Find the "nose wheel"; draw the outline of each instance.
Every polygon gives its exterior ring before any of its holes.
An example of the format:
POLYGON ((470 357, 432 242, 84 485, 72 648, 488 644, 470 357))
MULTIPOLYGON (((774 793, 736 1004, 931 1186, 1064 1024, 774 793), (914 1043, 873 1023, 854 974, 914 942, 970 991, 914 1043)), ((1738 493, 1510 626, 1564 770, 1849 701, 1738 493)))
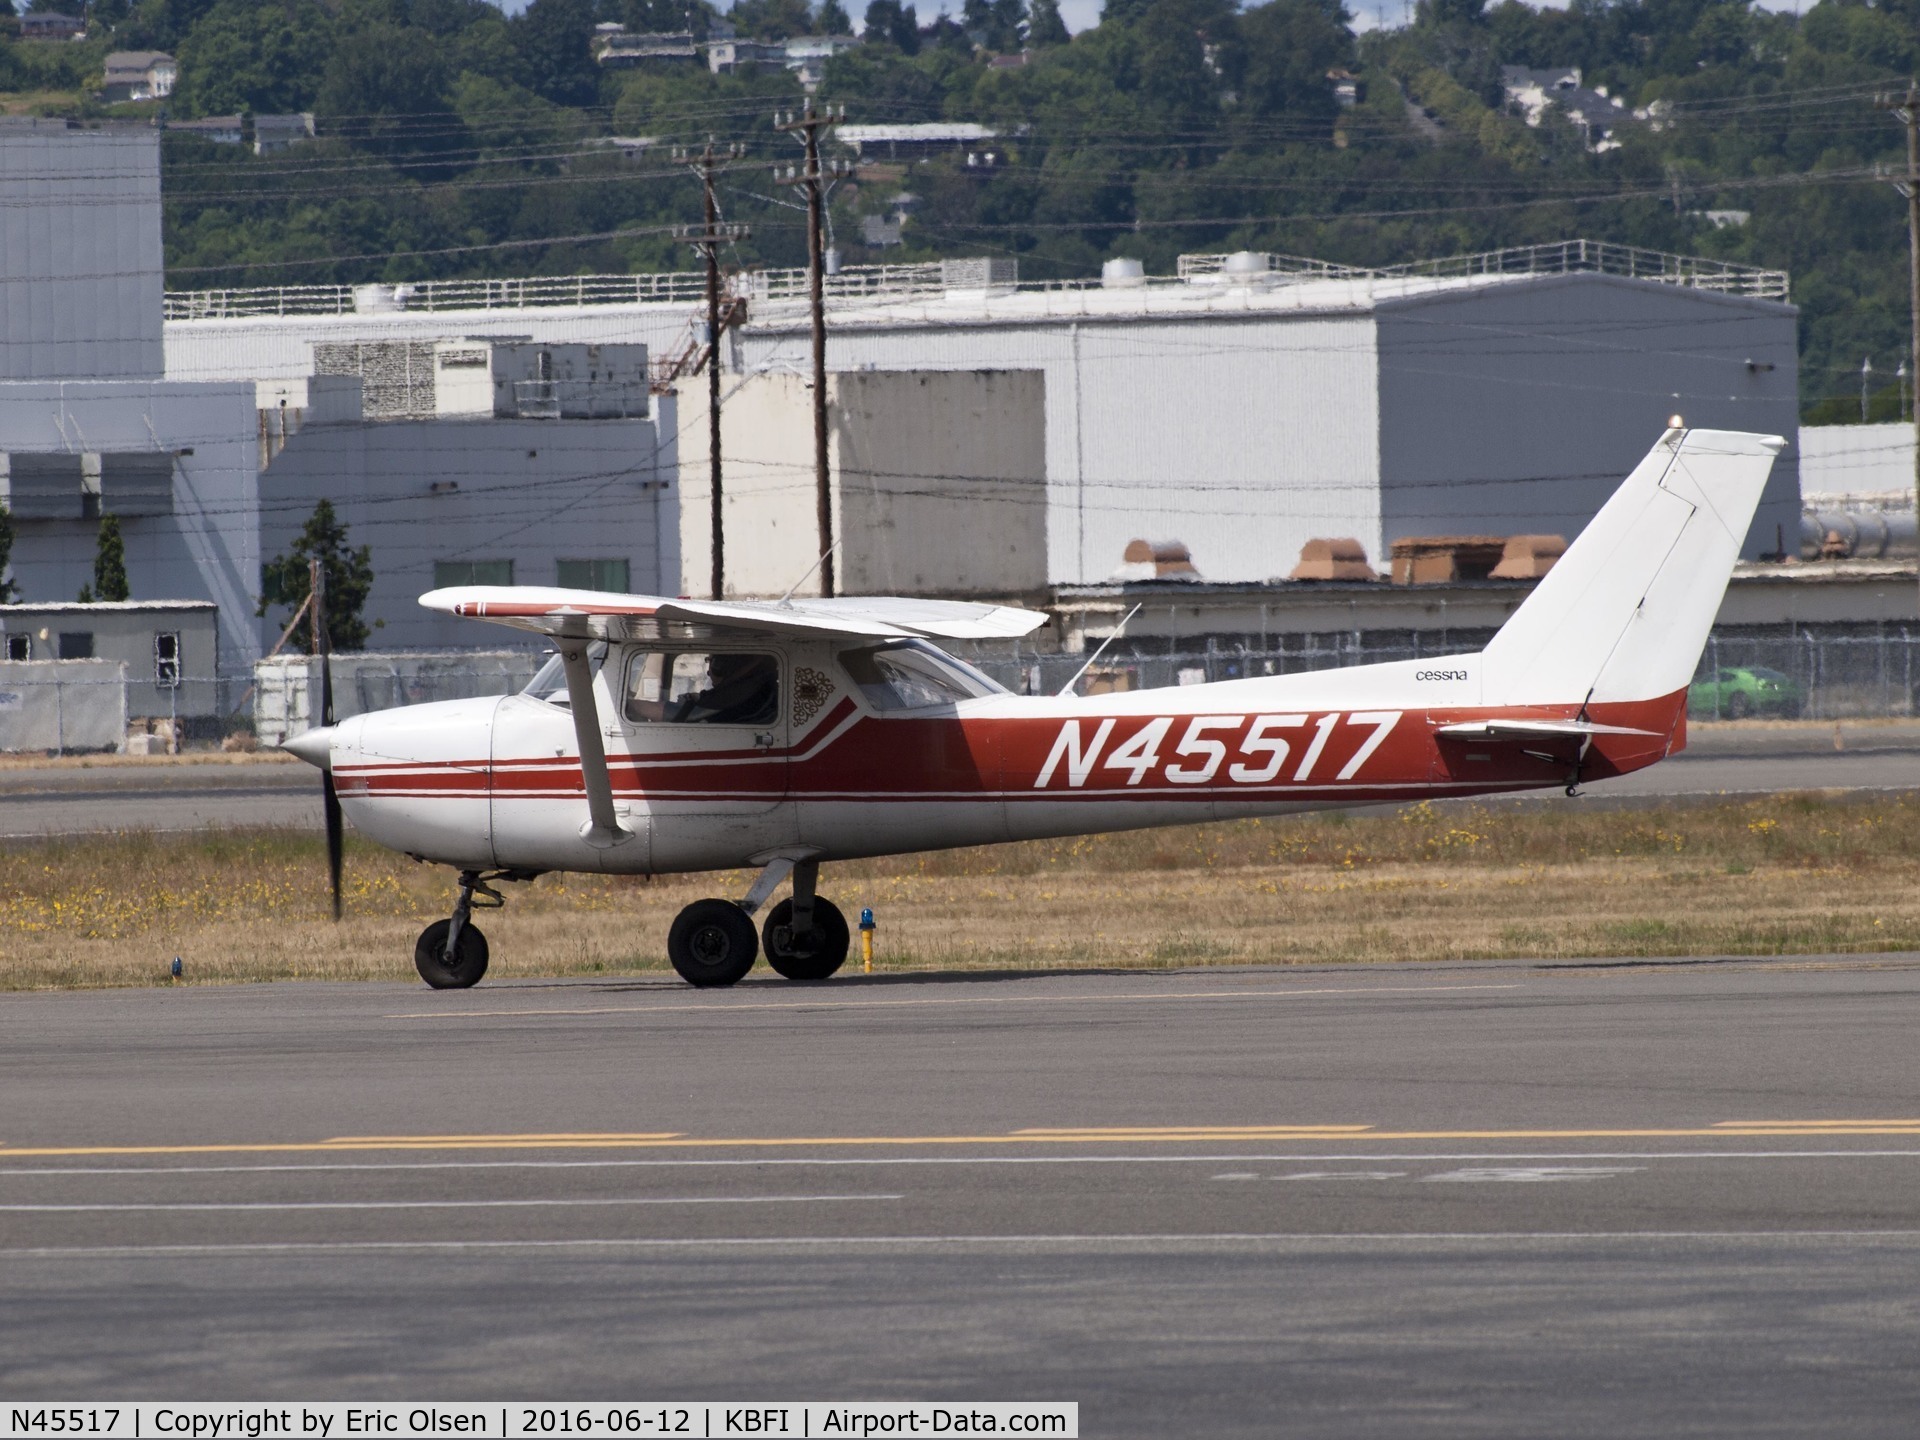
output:
POLYGON ((414 955, 415 967, 423 980, 434 989, 469 988, 481 981, 488 968, 489 948, 483 933, 470 921, 471 911, 477 908, 502 908, 506 899, 487 882, 496 880, 531 881, 540 872, 515 870, 487 872, 469 870, 460 872, 458 898, 450 918, 431 923, 417 939, 414 955))
POLYGON ((463 924, 457 935, 452 934, 453 920, 443 918, 425 928, 416 943, 414 958, 416 968, 424 981, 434 989, 470 988, 486 974, 489 958, 488 943, 479 928, 469 923, 463 924))

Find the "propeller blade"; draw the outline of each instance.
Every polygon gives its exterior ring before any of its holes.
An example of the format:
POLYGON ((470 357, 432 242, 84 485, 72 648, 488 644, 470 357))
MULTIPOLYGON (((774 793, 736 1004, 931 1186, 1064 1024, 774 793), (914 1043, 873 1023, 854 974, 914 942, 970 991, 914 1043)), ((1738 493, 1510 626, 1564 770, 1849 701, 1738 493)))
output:
MULTIPOLYGON (((330 878, 333 919, 338 922, 342 917, 343 818, 330 766, 323 776, 323 791, 328 865, 330 878)), ((325 594, 321 575, 315 574, 316 607, 314 616, 316 645, 321 666, 321 699, 322 725, 331 730, 336 721, 332 680, 330 638, 326 630, 325 594)))
POLYGON ((330 770, 323 773, 323 795, 328 865, 330 877, 333 919, 337 922, 342 918, 343 817, 333 777, 330 770))

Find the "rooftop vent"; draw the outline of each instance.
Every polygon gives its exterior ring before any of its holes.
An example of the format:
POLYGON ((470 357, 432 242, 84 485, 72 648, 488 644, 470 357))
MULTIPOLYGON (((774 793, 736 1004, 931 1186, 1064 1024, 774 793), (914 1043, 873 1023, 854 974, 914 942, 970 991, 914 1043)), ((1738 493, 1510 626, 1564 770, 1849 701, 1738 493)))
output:
POLYGON ((1380 577, 1368 562, 1361 542, 1353 538, 1315 538, 1309 540, 1302 548, 1299 562, 1288 578, 1297 581, 1377 581, 1380 577))
POLYGON ((1180 541, 1151 542, 1137 538, 1127 545, 1123 555, 1123 563, 1109 576, 1112 582, 1168 581, 1197 582, 1202 578, 1193 563, 1188 548, 1180 541))

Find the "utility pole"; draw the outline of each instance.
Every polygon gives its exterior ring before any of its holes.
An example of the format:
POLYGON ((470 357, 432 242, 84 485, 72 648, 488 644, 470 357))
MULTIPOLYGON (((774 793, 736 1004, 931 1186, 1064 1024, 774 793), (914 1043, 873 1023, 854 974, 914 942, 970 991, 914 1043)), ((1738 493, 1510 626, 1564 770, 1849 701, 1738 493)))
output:
POLYGON ((816 110, 810 97, 800 112, 775 115, 775 130, 796 135, 804 146, 804 168, 776 167, 775 175, 806 196, 808 219, 809 291, 811 327, 817 522, 822 597, 836 595, 836 572, 829 472, 825 352, 823 212, 829 183, 850 173, 850 167, 838 162, 823 171, 820 156, 820 134, 845 118, 845 105, 816 110))
POLYGON ((721 287, 718 247, 747 238, 747 226, 721 223, 715 189, 715 178, 744 153, 744 147, 735 143, 718 152, 711 136, 698 157, 685 150, 676 151, 675 158, 688 166, 702 182, 704 201, 704 225, 698 232, 690 227, 675 227, 675 237, 693 245, 706 261, 707 333, 706 365, 709 403, 711 599, 724 599, 724 541, 720 379, 721 287))
MULTIPOLYGON (((1907 168, 1905 176, 1893 182, 1908 204, 1910 305, 1910 354, 1907 367, 1916 380, 1916 391, 1920 392, 1920 83, 1910 81, 1904 95, 1882 95, 1876 101, 1877 107, 1891 111, 1906 132, 1907 168)), ((1915 446, 1914 477, 1916 504, 1920 506, 1920 393, 1916 393, 1914 408, 1915 446)))

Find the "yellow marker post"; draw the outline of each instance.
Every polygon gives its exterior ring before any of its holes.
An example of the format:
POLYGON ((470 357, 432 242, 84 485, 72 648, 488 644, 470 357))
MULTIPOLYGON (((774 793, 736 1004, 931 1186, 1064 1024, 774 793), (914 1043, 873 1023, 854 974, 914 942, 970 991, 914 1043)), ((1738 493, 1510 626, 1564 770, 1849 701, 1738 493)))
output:
POLYGON ((871 974, 873 966, 874 932, 876 928, 873 911, 869 906, 861 910, 859 928, 861 933, 864 973, 871 974))

